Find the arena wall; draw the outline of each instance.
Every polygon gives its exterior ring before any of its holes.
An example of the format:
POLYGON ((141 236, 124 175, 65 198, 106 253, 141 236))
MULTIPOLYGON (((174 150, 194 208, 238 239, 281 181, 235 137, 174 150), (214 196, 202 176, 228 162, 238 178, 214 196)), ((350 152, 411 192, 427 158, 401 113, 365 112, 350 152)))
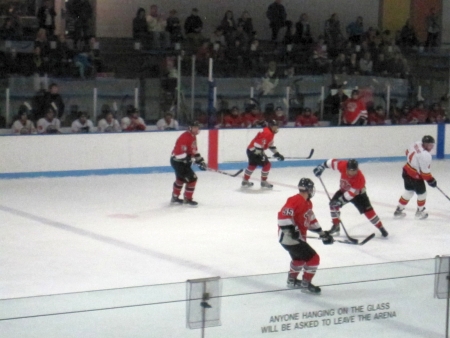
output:
MULTIPOLYGON (((14 178, 48 176, 46 177, 167 172, 172 172, 169 162, 170 155, 176 140, 182 131, 171 132, 145 132, 139 133, 42 135, 0 136, 0 178, 14 178)), ((315 150, 312 160, 305 160, 274 162, 274 167, 314 165, 325 159, 354 157, 362 161, 403 161, 406 146, 426 134, 434 136, 444 149, 442 153, 449 157, 450 153, 450 124, 438 131, 437 125, 429 125, 413 126, 404 126, 332 127, 302 128, 281 128, 275 139, 275 144, 284 156, 295 157, 303 157, 308 155, 311 149, 315 150)), ((222 129, 211 131, 203 130, 198 137, 199 152, 207 159, 217 158, 219 170, 240 169, 246 162, 245 148, 258 131, 257 129, 222 129), (208 134, 218 132, 218 142, 211 142, 215 139, 208 134)))

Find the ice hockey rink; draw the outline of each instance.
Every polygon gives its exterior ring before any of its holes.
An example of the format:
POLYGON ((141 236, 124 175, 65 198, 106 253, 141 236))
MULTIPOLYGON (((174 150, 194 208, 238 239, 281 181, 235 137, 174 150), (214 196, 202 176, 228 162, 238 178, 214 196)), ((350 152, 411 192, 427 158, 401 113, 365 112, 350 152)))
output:
MULTIPOLYGON (((174 175, 170 173, 139 175, 124 175, 0 180, 0 213, 2 221, 0 232, 2 277, 0 281, 1 298, 9 298, 178 282, 212 276, 228 277, 283 272, 289 269, 289 256, 277 242, 277 213, 289 196, 297 193, 296 185, 301 177, 313 178, 317 192, 313 199, 315 214, 324 229, 330 229, 331 220, 328 210, 328 199, 319 181, 312 173, 313 167, 276 168, 276 163, 268 178, 274 185, 273 191, 259 188, 259 169, 253 174, 254 188, 244 189, 240 188, 241 176, 235 178, 213 172, 198 172, 199 179, 194 197, 200 204, 197 208, 169 204, 174 175)), ((341 218, 350 236, 361 239, 375 231, 376 237, 364 246, 357 246, 340 243, 324 246, 320 240, 308 240, 320 255, 322 268, 430 258, 450 253, 450 202, 436 189, 428 187, 427 209, 430 216, 425 220, 414 220, 415 198, 408 205, 406 219, 393 219, 393 213, 403 189, 401 174, 402 162, 380 163, 360 163, 367 182, 367 191, 375 209, 389 233, 389 238, 382 238, 378 230, 350 204, 342 209, 341 218)), ((433 160, 432 171, 440 188, 450 195, 450 160, 433 160)), ((338 189, 339 173, 327 168, 322 177, 329 192, 334 193, 338 189)))

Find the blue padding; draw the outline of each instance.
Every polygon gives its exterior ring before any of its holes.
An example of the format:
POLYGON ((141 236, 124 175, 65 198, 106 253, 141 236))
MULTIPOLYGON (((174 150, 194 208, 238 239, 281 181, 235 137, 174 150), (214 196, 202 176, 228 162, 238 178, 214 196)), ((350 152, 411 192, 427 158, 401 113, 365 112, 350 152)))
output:
POLYGON ((436 155, 437 159, 444 159, 445 157, 445 132, 446 128, 444 123, 439 123, 437 126, 437 142, 436 155))

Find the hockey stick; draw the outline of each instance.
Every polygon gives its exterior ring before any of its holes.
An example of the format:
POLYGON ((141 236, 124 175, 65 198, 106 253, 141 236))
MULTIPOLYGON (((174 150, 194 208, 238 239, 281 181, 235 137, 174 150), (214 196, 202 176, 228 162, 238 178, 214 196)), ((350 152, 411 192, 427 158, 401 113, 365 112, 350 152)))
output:
MULTIPOLYGON (((286 159, 300 159, 298 160, 305 159, 310 159, 312 156, 314 152, 314 149, 311 149, 310 154, 306 157, 283 157, 286 159)), ((276 157, 271 157, 274 158, 276 157)))
MULTIPOLYGON (((372 233, 372 234, 365 238, 363 241, 359 242, 354 242, 347 240, 335 240, 335 242, 337 242, 345 244, 359 245, 363 245, 367 243, 369 241, 375 237, 375 233, 372 233)), ((321 238, 319 237, 311 236, 307 236, 307 238, 317 239, 321 240, 321 238)))
MULTIPOLYGON (((352 244, 357 244, 358 242, 358 240, 350 236, 349 235, 342 221, 339 218, 339 223, 340 223, 346 235, 349 240, 350 241, 354 243, 352 244)), ((330 201, 331 201, 331 199, 330 195, 327 190, 320 176, 318 176, 319 179, 330 201)))
POLYGON ((214 169, 210 168, 207 168, 208 171, 210 171, 218 173, 229 176, 234 177, 238 176, 239 174, 243 172, 243 169, 238 170, 236 173, 232 174, 219 170, 214 169))
POLYGON ((436 187, 449 201, 450 199, 450 197, 445 194, 437 185, 436 187))

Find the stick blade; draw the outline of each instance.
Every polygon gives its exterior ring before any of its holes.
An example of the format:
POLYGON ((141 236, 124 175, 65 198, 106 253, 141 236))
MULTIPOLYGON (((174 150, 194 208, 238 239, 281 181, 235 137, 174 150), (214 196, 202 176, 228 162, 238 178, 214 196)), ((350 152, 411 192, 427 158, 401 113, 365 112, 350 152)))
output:
POLYGON ((363 245, 367 243, 369 241, 375 237, 375 233, 373 233, 367 237, 360 243, 359 244, 359 245, 363 245))
POLYGON ((244 171, 242 170, 244 169, 242 169, 238 170, 235 174, 230 175, 233 177, 236 177, 237 176, 244 171))
POLYGON ((306 159, 310 159, 314 153, 314 148, 312 148, 309 155, 306 159))

